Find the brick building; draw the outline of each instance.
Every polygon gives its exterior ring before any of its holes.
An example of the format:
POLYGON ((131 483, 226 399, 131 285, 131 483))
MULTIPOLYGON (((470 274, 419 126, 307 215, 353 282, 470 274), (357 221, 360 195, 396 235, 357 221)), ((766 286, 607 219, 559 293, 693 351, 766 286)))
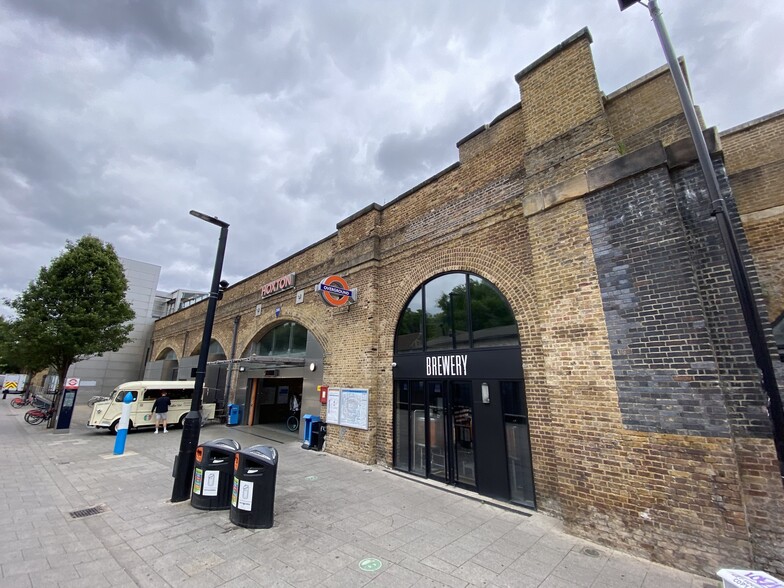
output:
MULTIPOLYGON (((784 495, 766 402, 704 184, 669 70, 661 68, 607 96, 598 87, 588 31, 583 29, 516 75, 522 100, 458 143, 459 161, 385 205, 372 204, 339 223, 334 234, 229 288, 219 303, 213 334, 217 366, 228 366, 225 382, 229 398, 244 407, 244 424, 282 420, 288 396, 302 394, 302 410, 329 421, 326 451, 365 463, 377 463, 534 508, 561 518, 569 531, 674 566, 711 575, 720 567, 753 567, 784 575, 784 495), (355 290, 353 303, 330 307, 318 292, 320 283, 355 290), (343 390, 329 410, 319 402, 317 384, 343 390)), ((767 325, 782 312, 781 262, 784 119, 781 113, 719 136, 715 129, 706 130, 716 170, 732 212, 743 222, 740 241, 767 325)), ((197 356, 206 306, 203 302, 156 322, 151 373, 159 364, 197 356)))

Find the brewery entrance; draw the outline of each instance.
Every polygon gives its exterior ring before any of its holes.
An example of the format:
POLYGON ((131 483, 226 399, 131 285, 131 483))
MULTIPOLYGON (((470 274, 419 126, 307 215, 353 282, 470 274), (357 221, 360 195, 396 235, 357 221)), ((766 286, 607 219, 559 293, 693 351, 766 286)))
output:
POLYGON ((450 272, 427 282, 413 295, 398 322, 395 343, 394 368, 394 465, 397 469, 476 491, 483 495, 535 507, 535 498, 521 355, 514 316, 506 300, 492 284, 472 274, 450 272))
POLYGON ((404 471, 476 491, 483 495, 533 507, 535 502, 527 417, 521 382, 492 380, 483 381, 461 380, 395 380, 395 467, 404 471))

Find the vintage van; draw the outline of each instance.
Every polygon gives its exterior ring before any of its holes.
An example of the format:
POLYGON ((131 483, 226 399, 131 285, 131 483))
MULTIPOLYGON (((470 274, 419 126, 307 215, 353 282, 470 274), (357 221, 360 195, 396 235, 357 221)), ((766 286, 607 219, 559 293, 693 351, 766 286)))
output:
MULTIPOLYGON (((133 396, 129 425, 129 431, 134 428, 154 427, 154 421, 151 411, 155 400, 165 391, 171 400, 167 420, 169 425, 182 425, 183 420, 190 410, 195 381, 135 381, 119 385, 111 394, 108 401, 98 402, 93 407, 88 425, 97 428, 104 428, 115 434, 121 416, 124 398, 129 391, 133 396)), ((202 424, 214 418, 216 405, 212 403, 202 403, 201 410, 202 424)))

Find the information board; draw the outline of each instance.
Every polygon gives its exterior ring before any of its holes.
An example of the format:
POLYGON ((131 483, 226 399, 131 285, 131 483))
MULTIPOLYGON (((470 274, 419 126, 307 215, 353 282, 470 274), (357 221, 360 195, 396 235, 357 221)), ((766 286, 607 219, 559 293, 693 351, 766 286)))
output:
POLYGON ((328 392, 326 410, 326 422, 329 424, 339 424, 340 389, 329 389, 328 392))
POLYGON ((336 389, 330 388, 328 392, 326 423, 368 430, 368 421, 369 391, 365 389, 354 389, 346 388, 336 389))

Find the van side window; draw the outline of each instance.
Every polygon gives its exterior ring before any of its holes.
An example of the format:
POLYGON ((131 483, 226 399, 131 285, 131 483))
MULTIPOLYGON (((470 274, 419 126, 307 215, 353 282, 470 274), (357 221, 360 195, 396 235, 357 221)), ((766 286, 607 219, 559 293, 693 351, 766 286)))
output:
POLYGON ((189 399, 192 397, 193 391, 192 387, 185 389, 146 389, 144 396, 144 400, 149 401, 153 401, 161 396, 161 395, 164 390, 172 401, 178 400, 189 399))
POLYGON ((122 391, 117 394, 117 395, 115 399, 115 402, 119 403, 123 403, 125 395, 129 392, 132 394, 134 403, 137 399, 138 395, 138 391, 122 391))
POLYGON ((153 401, 160 397, 162 390, 158 389, 147 389, 144 393, 144 401, 153 401))
POLYGON ((168 391, 170 397, 172 401, 177 400, 186 400, 191 398, 193 394, 193 388, 189 388, 185 389, 173 389, 168 391))

